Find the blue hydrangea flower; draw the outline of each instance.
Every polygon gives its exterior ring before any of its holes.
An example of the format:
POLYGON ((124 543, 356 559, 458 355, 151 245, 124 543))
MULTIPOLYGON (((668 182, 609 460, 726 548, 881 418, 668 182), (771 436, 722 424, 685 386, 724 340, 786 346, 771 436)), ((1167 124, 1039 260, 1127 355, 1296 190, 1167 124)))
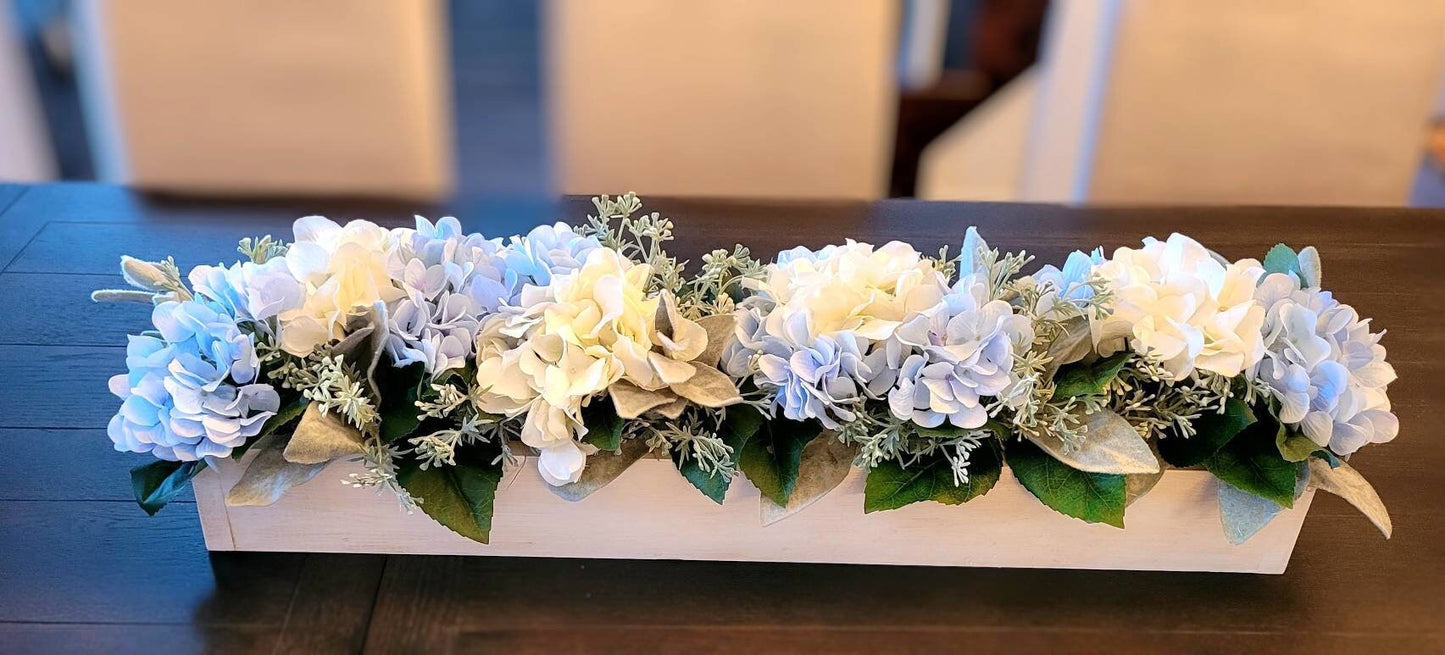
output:
POLYGON ((205 457, 225 457, 261 430, 265 423, 279 408, 279 397, 272 386, 257 381, 260 365, 251 336, 239 330, 235 317, 207 301, 164 302, 154 308, 152 321, 160 336, 131 336, 126 357, 128 372, 111 378, 110 390, 123 400, 121 409, 108 425, 108 433, 118 450, 152 454, 163 460, 193 461, 205 457))
POLYGON ((249 262, 239 262, 228 267, 201 265, 192 269, 187 277, 196 295, 217 305, 239 321, 253 321, 257 329, 274 335, 270 319, 277 317, 280 313, 301 306, 304 296, 303 286, 290 271, 283 257, 277 257, 260 264, 249 262))
POLYGON ((508 286, 516 298, 526 284, 541 287, 550 284, 553 276, 567 273, 580 269, 591 251, 602 246, 594 237, 577 234, 570 225, 560 222, 553 225, 540 225, 523 237, 512 237, 504 254, 508 268, 507 275, 508 286))

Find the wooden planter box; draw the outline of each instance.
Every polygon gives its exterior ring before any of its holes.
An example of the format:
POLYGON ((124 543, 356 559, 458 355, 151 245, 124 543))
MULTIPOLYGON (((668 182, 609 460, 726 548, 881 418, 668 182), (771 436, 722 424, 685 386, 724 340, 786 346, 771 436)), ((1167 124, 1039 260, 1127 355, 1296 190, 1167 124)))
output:
POLYGON ((1313 489, 1243 545, 1229 545, 1221 529, 1215 479, 1205 471, 1170 470, 1152 491, 1128 509, 1126 530, 1089 524, 1059 514, 1039 503, 1007 471, 988 495, 955 507, 929 502, 863 515, 864 471, 856 468, 839 487, 798 514, 765 528, 759 522, 759 491, 739 475, 723 505, 715 504, 691 487, 667 460, 643 459, 606 487, 576 504, 554 496, 530 463, 507 473, 498 490, 490 545, 479 544, 455 534, 420 513, 404 514, 390 496, 352 488, 338 482, 360 466, 336 463, 271 507, 227 507, 223 498, 243 468, 229 459, 195 477, 195 494, 209 550, 273 551, 800 562, 917 565, 1282 573, 1286 567, 1313 495, 1313 489))

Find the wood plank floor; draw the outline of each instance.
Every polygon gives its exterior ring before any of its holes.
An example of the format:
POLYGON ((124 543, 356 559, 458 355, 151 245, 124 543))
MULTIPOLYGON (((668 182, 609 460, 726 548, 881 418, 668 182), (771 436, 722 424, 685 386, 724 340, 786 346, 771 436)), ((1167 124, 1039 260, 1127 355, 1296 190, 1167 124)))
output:
POLYGON ((695 261, 703 252, 741 240, 762 254, 798 244, 817 246, 850 236, 878 242, 897 237, 926 250, 960 243, 966 225, 977 224, 994 245, 1060 261, 1073 247, 1131 245, 1144 235, 1186 231, 1230 257, 1259 256, 1276 241, 1320 246, 1327 286, 1390 332, 1385 340, 1401 378, 1391 390, 1403 429, 1397 442, 1365 450, 1354 462, 1375 484, 1395 515, 1396 537, 1387 543, 1342 501, 1321 494, 1307 521, 1287 575, 1270 576, 752 564, 206 552, 189 496, 151 519, 129 502, 127 469, 145 458, 113 452, 103 430, 115 407, 104 380, 123 368, 123 335, 147 326, 145 309, 91 304, 89 290, 114 283, 119 255, 176 256, 181 267, 233 258, 236 238, 268 232, 284 234, 292 218, 310 213, 408 223, 412 214, 455 212, 469 229, 505 235, 545 220, 580 218, 588 204, 475 201, 425 208, 332 202, 214 203, 154 199, 103 185, 0 187, 0 446, 0 653, 251 652, 1009 652, 1356 653, 1373 648, 1392 653, 1445 652, 1445 527, 1438 506, 1445 493, 1445 431, 1438 417, 1445 394, 1445 333, 1436 319, 1445 295, 1445 211, 1226 208, 1080 209, 1033 205, 882 203, 770 203, 658 200, 655 208, 673 217, 682 234, 675 251, 695 261))

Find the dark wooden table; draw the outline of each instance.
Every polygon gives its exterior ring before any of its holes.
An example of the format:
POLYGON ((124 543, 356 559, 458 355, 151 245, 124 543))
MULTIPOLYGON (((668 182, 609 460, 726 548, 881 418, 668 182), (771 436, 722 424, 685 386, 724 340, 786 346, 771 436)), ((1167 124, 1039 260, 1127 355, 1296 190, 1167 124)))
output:
POLYGON ((0 653, 231 652, 777 652, 1195 652, 1408 653, 1445 651, 1445 525, 1438 519, 1445 496, 1445 432, 1440 415, 1445 388, 1445 212, 1374 209, 1215 208, 1075 209, 1040 205, 881 203, 770 203, 660 200, 651 206, 673 216, 682 236, 674 250, 688 257, 741 240, 762 254, 798 244, 817 246, 850 237, 877 242, 901 238, 926 251, 959 244, 967 225, 976 224, 996 247, 1028 250, 1057 263, 1073 247, 1134 245, 1144 235, 1186 231, 1229 257, 1260 256, 1276 241, 1321 247, 1326 285, 1390 332, 1384 341, 1401 379, 1390 389, 1403 427, 1396 443, 1368 448, 1354 462, 1374 483, 1394 514, 1397 536, 1387 543, 1343 501, 1321 494, 1311 511, 1287 575, 1273 576, 720 563, 243 553, 206 554, 190 497, 150 519, 131 503, 126 468, 145 459, 114 452, 103 430, 116 405, 104 381, 123 368, 124 335, 148 326, 144 308, 90 304, 88 291, 116 284, 119 255, 155 258, 174 253, 182 267, 233 259, 237 237, 263 233, 286 234, 290 219, 313 212, 407 223, 412 213, 456 212, 469 229, 507 235, 543 220, 582 217, 587 203, 462 202, 450 207, 389 207, 341 202, 246 204, 156 200, 104 185, 0 186, 0 582, 0 653))

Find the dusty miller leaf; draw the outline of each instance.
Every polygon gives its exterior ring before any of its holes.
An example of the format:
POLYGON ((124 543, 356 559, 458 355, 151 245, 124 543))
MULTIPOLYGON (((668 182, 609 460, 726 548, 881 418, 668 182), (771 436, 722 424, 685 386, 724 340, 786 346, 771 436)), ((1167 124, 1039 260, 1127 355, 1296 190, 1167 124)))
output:
POLYGON ((1391 537, 1393 528, 1391 519, 1381 499, 1371 485, 1354 469, 1342 460, 1336 467, 1324 460, 1311 458, 1308 463, 1312 482, 1317 488, 1341 497, 1359 510, 1376 526, 1387 539, 1391 537))
POLYGON ((285 448, 284 455, 287 460, 299 464, 322 464, 339 457, 363 454, 363 436, 359 430, 345 421, 337 411, 323 412, 317 404, 313 403, 306 407, 290 441, 285 448))
POLYGON ((645 439, 636 438, 623 441, 618 451, 602 450, 588 457, 586 465, 578 481, 558 486, 546 485, 549 489, 559 497, 572 502, 580 501, 608 484, 619 476, 628 468, 648 453, 649 449, 645 439))
POLYGON ((309 481, 325 468, 328 464, 297 464, 286 460, 283 455, 287 438, 281 435, 268 435, 260 439, 252 449, 256 451, 242 475, 227 493, 226 504, 230 506, 268 506, 280 499, 289 489, 309 481))
POLYGON ((1061 441, 1054 439, 1038 439, 1031 435, 1024 436, 1060 461, 1077 470, 1098 473, 1123 474, 1141 474, 1156 473, 1160 471, 1160 465, 1148 443, 1121 417, 1109 410, 1100 410, 1082 418, 1087 427, 1084 442, 1077 448, 1066 449, 1061 441))

